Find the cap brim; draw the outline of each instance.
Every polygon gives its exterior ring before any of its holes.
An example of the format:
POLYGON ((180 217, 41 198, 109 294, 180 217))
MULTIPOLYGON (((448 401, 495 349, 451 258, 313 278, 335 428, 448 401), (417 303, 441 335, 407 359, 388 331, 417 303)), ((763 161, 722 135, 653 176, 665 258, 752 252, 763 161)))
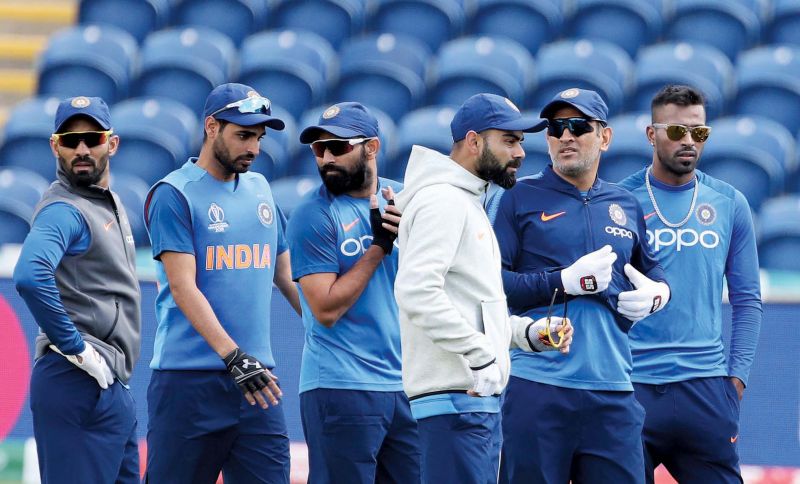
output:
POLYGON ((300 142, 304 144, 309 144, 319 139, 320 132, 327 132, 335 136, 342 138, 353 138, 365 135, 358 131, 344 127, 327 125, 320 125, 318 126, 311 126, 303 130, 300 135, 300 142))
POLYGON ((528 133, 538 132, 544 130, 547 126, 548 123, 546 119, 542 119, 531 117, 524 117, 501 124, 494 127, 496 129, 512 131, 520 131, 528 133))
POLYGON ((216 118, 242 126, 251 126, 262 125, 277 130, 282 130, 285 128, 285 124, 281 119, 272 117, 266 114, 254 113, 240 113, 232 109, 233 113, 227 113, 223 112, 213 116, 216 118))

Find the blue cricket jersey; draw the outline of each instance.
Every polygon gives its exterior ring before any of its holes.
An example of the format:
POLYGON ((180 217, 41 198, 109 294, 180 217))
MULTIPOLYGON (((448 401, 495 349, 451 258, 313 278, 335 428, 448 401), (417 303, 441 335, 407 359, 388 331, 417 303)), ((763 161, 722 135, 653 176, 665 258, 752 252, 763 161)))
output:
POLYGON ((225 370, 224 363, 192 325, 175 302, 159 255, 166 251, 187 253, 195 256, 197 286, 206 298, 224 329, 241 348, 272 369, 275 365, 270 342, 270 310, 276 256, 287 250, 280 216, 273 200, 270 186, 261 174, 251 172, 238 174, 234 181, 224 182, 216 179, 196 164, 193 158, 158 182, 150 191, 145 206, 145 218, 152 244, 152 253, 157 262, 158 294, 156 299, 157 331, 151 368, 163 370, 225 370))
MULTIPOLYGON (((671 301, 663 310, 644 319, 631 330, 630 335, 634 366, 633 379, 636 383, 660 384, 702 377, 735 376, 746 383, 757 345, 762 313, 757 252, 752 219, 748 203, 742 194, 728 184, 697 171, 698 191, 696 205, 688 221, 679 228, 667 227, 656 214, 645 184, 646 168, 621 181, 620 185, 633 193, 642 205, 647 228, 647 241, 671 280, 671 301), (723 277, 727 279, 729 299, 733 309, 733 326, 729 359, 726 363, 722 338, 722 309, 723 277)), ((663 184, 650 175, 650 182, 659 208, 669 223, 678 223, 685 218, 691 206, 694 182, 678 187, 663 184)))
MULTIPOLYGON (((402 391, 400 340, 398 309, 394 297, 394 283, 397 271, 399 249, 395 246, 392 254, 386 256, 377 268, 359 298, 332 327, 328 328, 319 323, 314 316, 302 291, 300 297, 305 333, 305 342, 302 357, 299 391, 303 392, 319 388, 364 390, 373 391, 402 391)), ((369 215, 369 199, 330 194, 323 183, 317 191, 311 193, 292 214, 287 230, 287 237, 291 251, 292 276, 295 281, 309 274, 322 273, 344 274, 352 268, 371 244, 372 236, 369 215)), ((397 192, 402 189, 402 184, 379 177, 379 186, 390 186, 397 192)), ((387 202, 378 195, 381 210, 387 202)))
MULTIPOLYGON (((491 214, 496 211, 494 226, 502 256, 504 287, 511 312, 537 319, 545 316, 555 288, 564 294, 559 272, 584 255, 609 244, 618 257, 613 267, 613 277, 606 291, 598 294, 569 298, 568 315, 575 329, 571 352, 566 356, 556 352, 530 353, 512 349, 512 375, 524 379, 567 388, 595 390, 631 391, 631 358, 627 333, 633 323, 616 312, 618 293, 634 289, 623 270, 624 264, 629 263, 653 280, 665 280, 664 272, 653 258, 645 239, 645 228, 640 205, 630 193, 598 178, 587 193, 581 194, 576 187, 557 175, 549 164, 538 176, 521 178, 513 188, 497 194, 488 204, 487 211, 491 214)), ((552 313, 558 317, 563 314, 563 304, 560 296, 552 313)))

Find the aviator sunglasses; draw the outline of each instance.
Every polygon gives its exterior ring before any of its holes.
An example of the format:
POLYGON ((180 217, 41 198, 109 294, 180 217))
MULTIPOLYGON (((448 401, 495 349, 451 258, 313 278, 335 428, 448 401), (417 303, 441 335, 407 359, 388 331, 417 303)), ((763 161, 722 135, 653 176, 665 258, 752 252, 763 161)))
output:
POLYGON ((652 128, 661 128, 665 129, 668 138, 673 141, 678 141, 684 138, 687 132, 691 133, 691 138, 696 142, 701 143, 706 141, 710 135, 711 127, 707 126, 701 126, 689 127, 684 125, 676 124, 653 123, 652 128))
POLYGON ((271 101, 267 98, 259 96, 253 96, 238 101, 232 102, 217 110, 210 114, 210 117, 228 109, 237 108, 240 113, 245 114, 259 113, 264 114, 270 114, 271 101))
POLYGON ((579 137, 587 133, 595 131, 593 127, 588 119, 577 117, 570 118, 561 118, 549 120, 547 130, 549 136, 557 138, 561 138, 565 129, 568 129, 574 136, 579 137))
POLYGON ((55 133, 52 136, 53 141, 58 145, 65 148, 74 149, 78 147, 82 140, 88 148, 93 148, 99 145, 104 144, 108 141, 109 137, 113 132, 111 129, 106 131, 91 131, 77 132, 55 133))
POLYGON ((330 151, 332 155, 337 157, 350 152, 354 149, 355 146, 377 138, 373 137, 367 138, 337 139, 332 139, 318 140, 311 143, 310 146, 315 156, 322 159, 326 150, 330 151))

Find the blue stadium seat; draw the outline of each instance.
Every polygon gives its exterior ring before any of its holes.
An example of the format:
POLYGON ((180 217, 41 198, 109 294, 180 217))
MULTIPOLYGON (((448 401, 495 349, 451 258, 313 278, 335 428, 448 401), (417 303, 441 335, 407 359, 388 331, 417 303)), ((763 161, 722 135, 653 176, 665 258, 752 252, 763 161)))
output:
POLYGON ((22 244, 30 229, 29 223, 30 215, 24 208, 21 208, 19 203, 0 194, 0 225, 3 229, 0 233, 0 245, 5 244, 22 244))
POLYGON ((575 0, 571 14, 566 21, 566 36, 574 38, 584 38, 592 40, 605 40, 616 44, 623 48, 632 58, 640 47, 655 42, 659 37, 663 26, 662 19, 663 6, 661 0, 648 1, 634 0, 575 0))
POLYGON ((783 270, 800 271, 800 220, 800 196, 787 196, 769 200, 764 205, 759 214, 758 235, 759 263, 760 267, 773 270, 783 270))
POLYGON ((674 11, 672 16, 665 27, 664 36, 666 40, 695 44, 700 43, 708 44, 717 48, 733 61, 739 52, 752 46, 758 42, 760 31, 760 23, 758 15, 746 0, 673 0, 674 11))
POLYGON ((34 171, 47 180, 55 180, 56 172, 55 158, 49 144, 49 138, 53 131, 54 118, 60 99, 55 97, 38 97, 26 100, 15 106, 11 112, 5 125, 2 144, 0 146, 0 167, 21 167, 34 171))
POLYGON ((565 40, 545 45, 539 51, 536 60, 538 82, 536 90, 527 103, 527 107, 542 107, 557 93, 572 87, 595 90, 601 95, 608 105, 610 116, 622 110, 625 97, 632 84, 633 64, 627 53, 617 45, 603 41, 573 40, 565 40))
POLYGON ((462 1, 458 0, 376 0, 372 12, 367 21, 367 29, 379 33, 390 33, 402 36, 415 37, 423 42, 433 51, 437 50, 445 41, 458 37, 462 33, 465 20, 465 14, 462 1))
POLYGON ((800 45, 800 3, 795 0, 773 0, 773 14, 771 19, 771 23, 765 26, 765 43, 778 44, 789 44, 800 45))
MULTIPOLYGON (((542 171, 551 161, 548 149, 546 131, 534 133, 526 133, 523 145, 526 155, 521 166, 518 170, 517 175, 517 179, 526 176, 534 175, 542 171)), ((529 116, 539 116, 539 111, 534 112, 526 112, 525 114, 529 116)))
POLYGON ((81 0, 79 8, 78 23, 85 24, 111 25, 126 31, 134 37, 140 43, 151 31, 160 29, 167 25, 170 18, 170 11, 171 5, 170 0, 81 0))
POLYGON ((67 28, 52 35, 39 59, 37 91, 39 95, 50 95, 64 98, 81 95, 101 96, 110 105, 127 96, 137 53, 136 40, 128 33, 112 26, 89 25, 67 28))
POLYGON ((492 93, 507 97, 520 106, 524 105, 527 96, 535 82, 534 61, 529 52, 520 44, 510 39, 485 37, 464 37, 447 43, 441 48, 431 71, 431 87, 428 94, 428 104, 441 105, 452 104, 459 105, 472 95, 484 92, 492 93))
POLYGON ((757 211, 764 201, 783 192, 786 183, 787 171, 792 168, 795 162, 795 142, 791 133, 778 123, 767 118, 738 116, 718 119, 713 122, 711 136, 706 144, 699 166, 701 170, 734 186, 744 194, 753 209, 757 211))
POLYGON ((476 8, 467 21, 467 33, 474 35, 485 35, 495 37, 507 37, 519 43, 525 47, 533 54, 537 52, 542 45, 560 36, 563 19, 562 11, 559 3, 551 0, 477 0, 476 8))
POLYGON ((275 103, 284 107, 295 117, 300 116, 305 110, 324 101, 328 83, 334 76, 334 67, 336 55, 331 46, 326 40, 313 33, 302 31, 284 30, 259 33, 249 37, 243 42, 240 52, 240 67, 239 82, 252 86, 275 103))
POLYGON ((271 109, 272 115, 284 121, 286 127, 282 130, 266 129, 266 133, 260 144, 260 153, 251 165, 251 170, 262 174, 270 181, 284 176, 290 161, 299 144, 297 138, 297 128, 293 116, 283 108, 273 105, 271 109))
POLYGON ((235 48, 231 40, 224 35, 211 29, 190 27, 157 31, 147 36, 141 49, 141 71, 136 83, 136 96, 165 97, 174 99, 184 104, 196 113, 201 114, 208 93, 216 86, 229 80, 236 53, 235 48))
POLYGON ((300 176, 286 177, 270 182, 273 198, 276 204, 287 218, 290 218, 292 213, 302 200, 310 191, 318 188, 321 183, 319 176, 300 176))
POLYGON ((337 48, 347 39, 358 35, 363 31, 365 17, 364 4, 363 0, 279 0, 278 4, 273 6, 270 16, 270 25, 275 28, 282 29, 294 29, 311 31, 321 36, 337 48))
POLYGON ((144 202, 150 186, 147 182, 132 174, 128 173, 119 173, 116 166, 112 170, 110 181, 110 187, 119 197, 122 202, 126 212, 134 239, 135 244, 138 248, 150 246, 150 242, 144 222, 143 216, 144 202))
POLYGON ((614 117, 609 120, 609 125, 613 130, 612 141, 608 151, 602 154, 599 166, 598 177, 611 182, 617 182, 651 163, 653 156, 653 149, 646 136, 646 127, 651 123, 651 114, 643 113, 631 113, 614 117))
POLYGON ((34 171, 19 167, 0 169, 0 191, 2 191, 4 196, 17 201, 32 212, 49 186, 49 181, 34 171))
POLYGON ((733 81, 731 64, 728 58, 716 48, 701 44, 663 43, 642 49, 637 58, 635 68, 635 88, 632 96, 629 96, 629 111, 649 111, 652 97, 667 84, 686 84, 695 87, 705 95, 707 119, 714 119, 724 112, 726 103, 732 92, 733 81))
POLYGON ((112 107, 111 116, 115 131, 120 137, 119 148, 112 161, 113 172, 135 175, 151 185, 185 162, 188 157, 194 154, 192 150, 201 131, 197 123, 197 118, 190 109, 178 102, 167 98, 138 98, 124 101, 112 107))
POLYGON ((445 154, 449 154, 452 147, 453 141, 450 129, 450 124, 458 106, 430 106, 410 112, 398 122, 397 136, 398 144, 396 156, 393 163, 387 168, 387 177, 400 181, 404 178, 407 162, 413 145, 418 144, 445 154))
POLYGON ((737 114, 760 115, 776 120, 785 126, 794 134, 800 130, 800 119, 797 115, 800 110, 800 46, 766 46, 752 49, 741 54, 736 65, 737 94, 733 102, 732 111, 737 114))
POLYGON ((173 17, 173 23, 180 26, 208 27, 222 33, 239 45, 246 36, 265 28, 268 10, 268 2, 263 0, 182 0, 174 6, 173 17))
POLYGON ((399 119, 403 114, 416 107, 423 101, 425 94, 425 82, 426 68, 430 53, 427 47, 416 39, 388 34, 382 34, 353 39, 344 43, 340 51, 340 76, 338 84, 328 96, 328 102, 332 104, 343 100, 356 101, 382 110, 394 119, 399 119))

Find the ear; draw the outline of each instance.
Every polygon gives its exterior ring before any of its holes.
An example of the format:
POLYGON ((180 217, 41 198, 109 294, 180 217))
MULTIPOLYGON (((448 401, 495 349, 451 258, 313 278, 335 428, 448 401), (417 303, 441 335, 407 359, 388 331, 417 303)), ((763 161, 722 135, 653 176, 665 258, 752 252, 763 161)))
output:
POLYGON ((51 135, 50 141, 49 139, 51 150, 55 158, 57 159, 59 155, 57 144, 56 144, 54 139, 51 135))
POLYGON ((477 132, 471 130, 467 132, 464 141, 464 145, 470 154, 476 156, 480 154, 482 150, 482 146, 483 140, 477 132))
POLYGON ((655 129, 650 125, 649 124, 646 128, 646 135, 648 140, 652 147, 653 145, 654 147, 655 139, 655 129))
POLYGON ((214 117, 209 116, 204 119, 204 128, 206 135, 206 137, 211 139, 216 138, 219 132, 220 125, 214 117))
POLYGON ((600 150, 604 152, 608 150, 610 146, 613 135, 613 131, 611 127, 607 126, 603 128, 602 135, 602 142, 600 148, 600 150))
POLYGON ((370 140, 365 143, 365 148, 366 152, 369 157, 376 157, 380 150, 380 141, 379 137, 374 139, 370 140))
POLYGON ((114 156, 118 150, 120 138, 116 135, 112 135, 109 139, 109 147, 108 152, 109 156, 114 156))

